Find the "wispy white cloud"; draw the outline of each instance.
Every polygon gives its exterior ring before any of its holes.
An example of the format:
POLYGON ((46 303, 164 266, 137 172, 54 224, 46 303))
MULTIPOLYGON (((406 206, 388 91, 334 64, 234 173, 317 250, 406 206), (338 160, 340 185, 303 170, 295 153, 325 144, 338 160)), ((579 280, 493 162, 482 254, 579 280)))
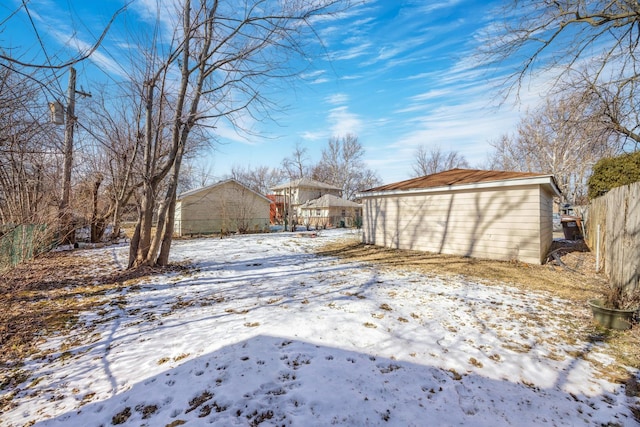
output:
POLYGON ((246 114, 241 117, 236 118, 236 124, 231 123, 230 121, 222 120, 216 120, 215 125, 215 129, 213 133, 216 139, 232 142, 250 145, 255 145, 258 139, 247 133, 244 129, 250 129, 251 125, 251 119, 244 117, 248 116, 246 114), (242 123, 238 123, 239 120, 242 123))
POLYGON ((330 56, 332 60, 339 61, 343 61, 357 58, 368 54, 371 46, 373 45, 369 42, 364 42, 346 49, 339 50, 332 52, 330 56))
POLYGON ((424 72, 412 75, 411 75, 405 78, 405 80, 420 80, 428 78, 431 76, 432 76, 436 73, 432 72, 424 72))
POLYGON ((381 48, 380 48, 377 55, 376 60, 378 60, 383 61, 394 57, 400 54, 406 50, 405 48, 397 47, 398 46, 393 47, 385 46, 381 48))
POLYGON ((330 124, 330 128, 332 135, 337 136, 349 134, 359 134, 363 127, 363 120, 356 114, 351 112, 347 106, 340 106, 330 110, 328 116, 328 121, 330 124))
POLYGON ((399 108, 393 111, 394 113, 399 114, 410 114, 419 112, 423 112, 428 109, 428 107, 424 105, 420 104, 413 104, 415 105, 410 105, 405 107, 399 108))
POLYGON ((345 33, 345 25, 333 25, 325 26, 316 31, 325 44, 331 45, 337 42, 344 44, 354 43, 356 38, 360 38, 364 32, 363 29, 375 21, 375 17, 364 17, 353 22, 349 22, 347 31, 351 34, 358 34, 358 36, 344 37, 345 33))
MULTIPOLYGON (((309 141, 319 141, 326 140, 334 136, 343 136, 347 134, 354 134, 358 135, 362 130, 364 126, 363 119, 358 115, 350 111, 348 106, 341 105, 329 110, 326 119, 328 126, 315 130, 307 130, 297 133, 302 139, 309 141)), ((340 100, 340 94, 334 100, 340 100)))
MULTIPOLYGON (((102 53, 102 49, 99 48, 92 53, 89 59, 97 65, 104 72, 108 74, 112 74, 122 78, 127 78, 127 73, 119 62, 102 53)), ((93 44, 84 41, 75 35, 71 35, 57 31, 52 31, 50 34, 62 44, 72 46, 78 53, 83 55, 93 47, 93 44)))
POLYGON ((436 33, 441 33, 441 30, 436 31, 423 31, 411 34, 411 30, 407 28, 406 33, 401 33, 402 37, 388 41, 381 45, 374 56, 368 61, 367 65, 373 64, 378 62, 382 62, 400 57, 403 62, 418 59, 424 59, 424 49, 429 47, 429 45, 433 39, 438 37, 436 33))
POLYGON ((322 40, 326 43, 329 40, 335 35, 339 34, 342 32, 342 28, 339 26, 334 26, 336 25, 332 26, 327 26, 317 30, 317 34, 319 35, 321 40, 322 40))
POLYGON ((426 101, 431 100, 436 98, 440 98, 446 95, 451 94, 452 90, 448 88, 444 88, 440 89, 436 89, 432 90, 412 96, 409 99, 412 101, 426 101))
POLYGON ((451 8, 461 3, 462 0, 445 0, 447 1, 431 2, 427 2, 430 3, 419 7, 419 11, 422 13, 431 13, 438 10, 442 9, 451 8))
POLYGON ((340 80, 357 80, 362 79, 363 76, 360 74, 354 74, 350 75, 345 75, 340 77, 340 80))
POLYGON ((330 95, 324 98, 325 102, 335 105, 344 104, 349 101, 349 97, 347 94, 343 93, 335 93, 337 94, 330 95))
POLYGON ((342 21, 348 21, 351 25, 351 19, 355 19, 356 17, 368 14, 375 10, 375 1, 370 0, 368 1, 364 1, 345 10, 336 13, 320 15, 317 15, 311 18, 310 22, 314 24, 327 22, 342 21))
MULTIPOLYGON (((36 3, 31 1, 29 13, 33 20, 41 38, 48 41, 43 47, 51 57, 51 50, 56 48, 52 48, 50 41, 54 41, 60 46, 67 51, 61 59, 67 61, 73 58, 87 54, 94 47, 96 40, 89 42, 85 40, 78 29, 73 27, 72 23, 65 14, 60 13, 59 6, 52 2, 47 0, 41 0, 36 3)), ((112 74, 123 78, 126 74, 122 67, 119 63, 103 53, 105 41, 99 48, 91 54, 89 60, 93 62, 107 74, 112 74)), ((101 33, 105 28, 95 28, 96 32, 101 33)))
POLYGON ((371 16, 354 21, 351 25, 355 28, 361 29, 363 26, 371 24, 375 22, 375 18, 371 16))
POLYGON ((326 139, 328 135, 326 131, 310 132, 312 131, 305 131, 300 133, 299 132, 299 136, 305 140, 312 141, 317 141, 326 139))
POLYGON ((160 2, 156 0, 136 0, 131 6, 133 11, 137 13, 141 20, 152 26, 158 25, 161 32, 159 35, 166 41, 170 40, 176 27, 176 20, 180 15, 175 11, 178 6, 178 0, 172 0, 160 2))
POLYGON ((326 72, 325 70, 317 70, 301 74, 300 76, 303 80, 307 80, 311 84, 319 84, 328 82, 329 78, 325 76, 326 72))
POLYGON ((316 70, 314 71, 309 72, 305 73, 303 73, 299 76, 303 79, 313 79, 326 73, 325 72, 324 70, 316 70))

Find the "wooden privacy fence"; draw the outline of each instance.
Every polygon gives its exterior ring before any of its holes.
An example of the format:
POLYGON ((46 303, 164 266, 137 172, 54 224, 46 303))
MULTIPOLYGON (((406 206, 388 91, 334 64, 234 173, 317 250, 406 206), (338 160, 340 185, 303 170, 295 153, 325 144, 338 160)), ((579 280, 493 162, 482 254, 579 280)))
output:
POLYGON ((613 285, 621 286, 629 290, 640 289, 640 181, 633 184, 612 189, 606 194, 591 201, 586 224, 587 232, 587 242, 591 250, 599 256, 598 262, 613 285))

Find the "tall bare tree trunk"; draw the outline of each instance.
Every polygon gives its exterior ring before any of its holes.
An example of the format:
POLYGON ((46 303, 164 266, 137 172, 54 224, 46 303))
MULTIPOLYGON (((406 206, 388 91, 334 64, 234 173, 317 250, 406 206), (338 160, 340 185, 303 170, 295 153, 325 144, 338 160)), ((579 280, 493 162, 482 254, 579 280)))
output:
POLYGON ((153 176, 150 176, 152 172, 152 147, 154 138, 153 133, 153 111, 154 81, 150 81, 146 83, 147 87, 145 139, 143 189, 138 222, 136 226, 136 230, 130 244, 130 252, 129 267, 136 267, 142 265, 146 261, 150 246, 151 240, 151 233, 153 214, 155 203, 155 180, 153 176))
MULTIPOLYGON (((132 268, 136 259, 137 247, 137 243, 135 246, 133 242, 139 242, 140 236, 140 231, 141 223, 142 222, 138 221, 135 227, 133 235, 131 239, 131 243, 129 249, 129 257, 128 268, 132 268)), ((139 212, 139 216, 142 214, 139 212)))
POLYGON ((102 221, 98 218, 98 201, 99 189, 101 185, 103 177, 99 175, 94 182, 92 193, 92 208, 90 230, 90 241, 93 243, 97 243, 102 235, 103 226, 98 223, 102 221))
POLYGON ((164 266, 168 264, 169 257, 175 222, 175 211, 177 200, 177 185, 182 156, 180 155, 176 162, 172 176, 170 188, 173 190, 166 210, 166 219, 164 223, 163 235, 159 254, 156 263, 157 265, 164 266))

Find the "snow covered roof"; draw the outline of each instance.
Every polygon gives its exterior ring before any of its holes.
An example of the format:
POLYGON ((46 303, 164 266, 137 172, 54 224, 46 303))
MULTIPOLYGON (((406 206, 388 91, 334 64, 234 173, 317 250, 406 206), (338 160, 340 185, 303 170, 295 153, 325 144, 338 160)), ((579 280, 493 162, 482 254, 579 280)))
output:
POLYGON ((462 169, 457 168, 446 171, 389 184, 362 191, 359 195, 364 198, 380 194, 399 193, 419 191, 429 189, 435 189, 440 190, 453 187, 483 188, 487 187, 529 184, 544 184, 549 185, 551 190, 559 196, 560 192, 552 175, 526 172, 462 169))
POLYGON ((362 205, 330 194, 326 194, 317 199, 310 200, 300 206, 300 209, 313 209, 317 208, 338 207, 346 207, 361 208, 362 205))
POLYGON ((272 190, 281 190, 289 188, 303 187, 310 188, 316 188, 336 190, 341 190, 341 188, 305 177, 291 181, 287 183, 281 184, 272 188, 272 190))

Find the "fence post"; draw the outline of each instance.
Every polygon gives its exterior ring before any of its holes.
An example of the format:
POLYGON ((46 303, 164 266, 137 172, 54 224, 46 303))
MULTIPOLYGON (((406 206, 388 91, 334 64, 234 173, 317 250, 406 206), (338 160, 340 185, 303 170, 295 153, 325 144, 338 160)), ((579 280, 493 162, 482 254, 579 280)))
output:
POLYGON ((597 224, 596 241, 596 272, 599 272, 600 268, 600 234, 601 228, 600 224, 597 224))

